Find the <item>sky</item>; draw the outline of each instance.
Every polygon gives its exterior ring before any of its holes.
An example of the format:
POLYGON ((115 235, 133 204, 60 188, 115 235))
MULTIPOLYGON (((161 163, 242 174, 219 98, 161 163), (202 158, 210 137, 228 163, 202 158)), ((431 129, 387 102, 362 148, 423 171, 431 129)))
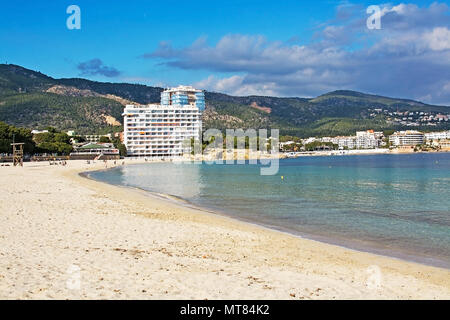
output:
POLYGON ((415 99, 428 103, 450 105, 450 2, 419 1, 405 2, 348 1, 234 0, 219 1, 133 0, 124 1, 82 0, 0 0, 0 63, 13 63, 58 78, 80 77, 100 81, 138 83, 155 86, 193 85, 201 89, 237 95, 259 95, 313 97, 330 91, 344 89, 395 97, 415 99), (71 4, 80 7, 80 29, 68 29, 67 22, 74 12, 66 10, 71 4), (371 5, 378 5, 380 28, 373 28, 375 21, 367 9, 371 5))

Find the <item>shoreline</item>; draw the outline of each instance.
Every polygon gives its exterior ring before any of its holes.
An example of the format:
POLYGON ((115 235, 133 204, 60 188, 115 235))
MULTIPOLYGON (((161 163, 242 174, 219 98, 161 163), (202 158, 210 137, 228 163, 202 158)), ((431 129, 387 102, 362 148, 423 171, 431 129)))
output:
MULTIPOLYGON (((342 237, 338 238, 328 237, 324 236, 326 235, 309 233, 306 231, 294 231, 285 226, 281 226, 254 220, 234 215, 228 212, 195 204, 184 198, 155 191, 148 190, 138 187, 132 186, 118 185, 104 181, 98 180, 90 176, 90 173, 108 171, 122 166, 121 165, 113 168, 80 172, 79 175, 83 177, 97 182, 128 189, 143 192, 151 197, 156 197, 161 200, 170 202, 183 208, 187 208, 197 210, 207 214, 216 215, 268 230, 277 232, 298 238, 318 242, 324 244, 338 247, 349 250, 371 254, 382 257, 390 258, 405 262, 414 263, 427 266, 445 269, 450 271, 450 263, 442 259, 426 256, 418 256, 411 252, 391 251, 381 248, 377 248, 374 243, 365 241, 358 241, 342 237)), ((135 163, 126 165, 138 165, 147 164, 151 165, 151 162, 135 163)))
POLYGON ((450 299, 450 270, 443 269, 353 250, 302 238, 235 219, 184 207, 130 188, 111 185, 82 177, 79 173, 104 168, 103 163, 88 166, 84 163, 69 161, 66 167, 30 164, 22 168, 0 168, 0 177, 10 184, 0 192, 0 232, 1 255, 0 266, 0 297, 8 299, 99 299, 341 299, 450 299), (81 289, 67 288, 68 267, 73 265, 80 267, 81 289))
POLYGON ((346 153, 339 153, 339 150, 335 151, 314 151, 317 153, 311 152, 312 153, 304 152, 298 155, 293 157, 285 157, 285 159, 294 158, 308 157, 321 156, 359 156, 390 155, 400 155, 423 154, 433 154, 450 153, 450 150, 430 151, 400 151, 393 149, 369 149, 355 150, 348 150, 347 149, 346 153), (374 152, 371 150, 384 150, 381 152, 374 152), (349 151, 354 151, 350 153, 349 151))

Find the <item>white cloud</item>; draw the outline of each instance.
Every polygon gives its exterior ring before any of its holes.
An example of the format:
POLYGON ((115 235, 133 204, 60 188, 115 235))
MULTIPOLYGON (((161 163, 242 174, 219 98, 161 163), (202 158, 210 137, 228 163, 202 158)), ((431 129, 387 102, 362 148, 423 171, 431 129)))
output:
POLYGON ((275 90, 276 84, 272 82, 264 83, 245 83, 245 77, 241 76, 234 76, 222 78, 218 78, 212 75, 209 76, 209 77, 193 84, 194 86, 205 89, 210 91, 219 92, 225 92, 234 95, 242 96, 247 95, 275 95, 277 94, 275 90))
POLYGON ((205 38, 201 38, 186 48, 177 49, 165 42, 154 52, 144 56, 163 59, 166 66, 188 70, 207 70, 211 72, 211 76, 196 83, 197 86, 211 90, 239 95, 248 95, 315 96, 331 90, 350 89, 399 97, 415 98, 430 97, 428 102, 441 103, 450 103, 450 93, 444 88, 450 77, 450 30, 449 7, 445 4, 434 3, 428 7, 421 8, 413 4, 400 4, 396 6, 383 6, 382 30, 367 30, 365 22, 367 16, 364 11, 347 6, 339 8, 336 19, 323 25, 321 31, 316 34, 311 43, 303 45, 291 42, 270 41, 261 35, 247 35, 233 34, 225 35, 213 46, 208 45, 205 38), (222 78, 215 77, 214 72, 228 73, 230 75, 222 78))
POLYGON ((424 34, 424 38, 427 42, 429 46, 432 50, 446 50, 450 49, 450 30, 444 27, 436 27, 438 28, 434 28, 432 32, 424 34))

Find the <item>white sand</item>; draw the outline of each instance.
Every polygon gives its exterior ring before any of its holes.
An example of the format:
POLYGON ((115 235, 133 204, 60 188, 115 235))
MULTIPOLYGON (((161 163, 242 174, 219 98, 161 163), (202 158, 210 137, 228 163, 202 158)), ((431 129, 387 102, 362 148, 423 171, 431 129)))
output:
POLYGON ((83 161, 70 161, 67 167, 50 166, 46 163, 26 163, 24 168, 0 167, 0 299, 91 299, 95 298, 130 299, 361 299, 381 299, 450 299, 450 270, 446 270, 350 250, 299 238, 196 210, 182 207, 135 190, 103 184, 78 176, 77 172, 104 167, 101 163, 89 166, 83 161))

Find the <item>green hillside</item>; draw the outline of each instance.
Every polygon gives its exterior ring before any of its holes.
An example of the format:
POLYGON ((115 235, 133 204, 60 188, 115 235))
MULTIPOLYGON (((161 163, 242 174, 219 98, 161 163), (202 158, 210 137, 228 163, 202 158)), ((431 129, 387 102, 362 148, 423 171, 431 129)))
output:
POLYGON ((34 92, 26 94, 14 94, 1 97, 0 116, 1 121, 21 127, 34 128, 44 128, 48 126, 52 126, 62 130, 76 129, 80 133, 96 132, 108 130, 115 131, 121 130, 120 126, 115 127, 106 125, 105 115, 108 115, 120 120, 123 107, 121 104, 113 100, 97 97, 77 97, 63 96, 50 93, 34 92))
MULTIPOLYGON (((215 128, 221 129, 232 128, 278 128, 282 135, 293 135, 301 137, 354 134, 355 130, 362 130, 370 128, 379 130, 407 128, 406 126, 392 121, 388 122, 390 112, 427 112, 449 114, 450 108, 445 106, 434 106, 411 100, 391 98, 351 91, 340 90, 328 93, 312 99, 300 98, 284 98, 260 96, 237 97, 219 93, 209 92, 205 94, 207 107, 203 117, 204 129, 215 128), (378 114, 374 114, 374 109, 384 110, 378 114)), ((81 133, 101 133, 122 130, 122 112, 124 103, 134 102, 143 104, 159 102, 161 88, 135 84, 97 82, 79 78, 67 79, 55 79, 36 71, 29 70, 19 66, 0 64, 0 120, 12 125, 34 129, 38 129, 52 126, 61 130, 75 130, 81 133)), ((426 130, 450 129, 449 121, 432 127, 421 125, 415 129, 426 130)))
MULTIPOLYGON (((218 93, 207 93, 206 98, 210 108, 206 112, 205 127, 214 127, 219 129, 240 127, 247 128, 279 128, 282 135, 292 135, 301 137, 314 136, 329 136, 354 134, 358 130, 372 129, 381 130, 410 128, 397 124, 387 123, 387 117, 382 114, 371 117, 370 115, 373 109, 383 109, 392 112, 418 111, 450 114, 450 108, 445 106, 433 106, 410 100, 390 98, 351 91, 334 91, 313 99, 297 98, 285 98, 254 96, 242 97, 236 97, 218 93), (240 123, 239 119, 245 120, 240 123)), ((424 131, 446 129, 450 128, 449 122, 436 126, 421 126, 416 129, 426 130, 424 131)))
POLYGON ((102 94, 112 94, 141 104, 154 103, 159 103, 160 99, 160 94, 163 89, 156 87, 152 87, 139 84, 117 83, 113 83, 97 82, 84 79, 74 78, 70 79, 62 79, 58 80, 58 84, 75 87, 82 90, 90 90, 102 94))

